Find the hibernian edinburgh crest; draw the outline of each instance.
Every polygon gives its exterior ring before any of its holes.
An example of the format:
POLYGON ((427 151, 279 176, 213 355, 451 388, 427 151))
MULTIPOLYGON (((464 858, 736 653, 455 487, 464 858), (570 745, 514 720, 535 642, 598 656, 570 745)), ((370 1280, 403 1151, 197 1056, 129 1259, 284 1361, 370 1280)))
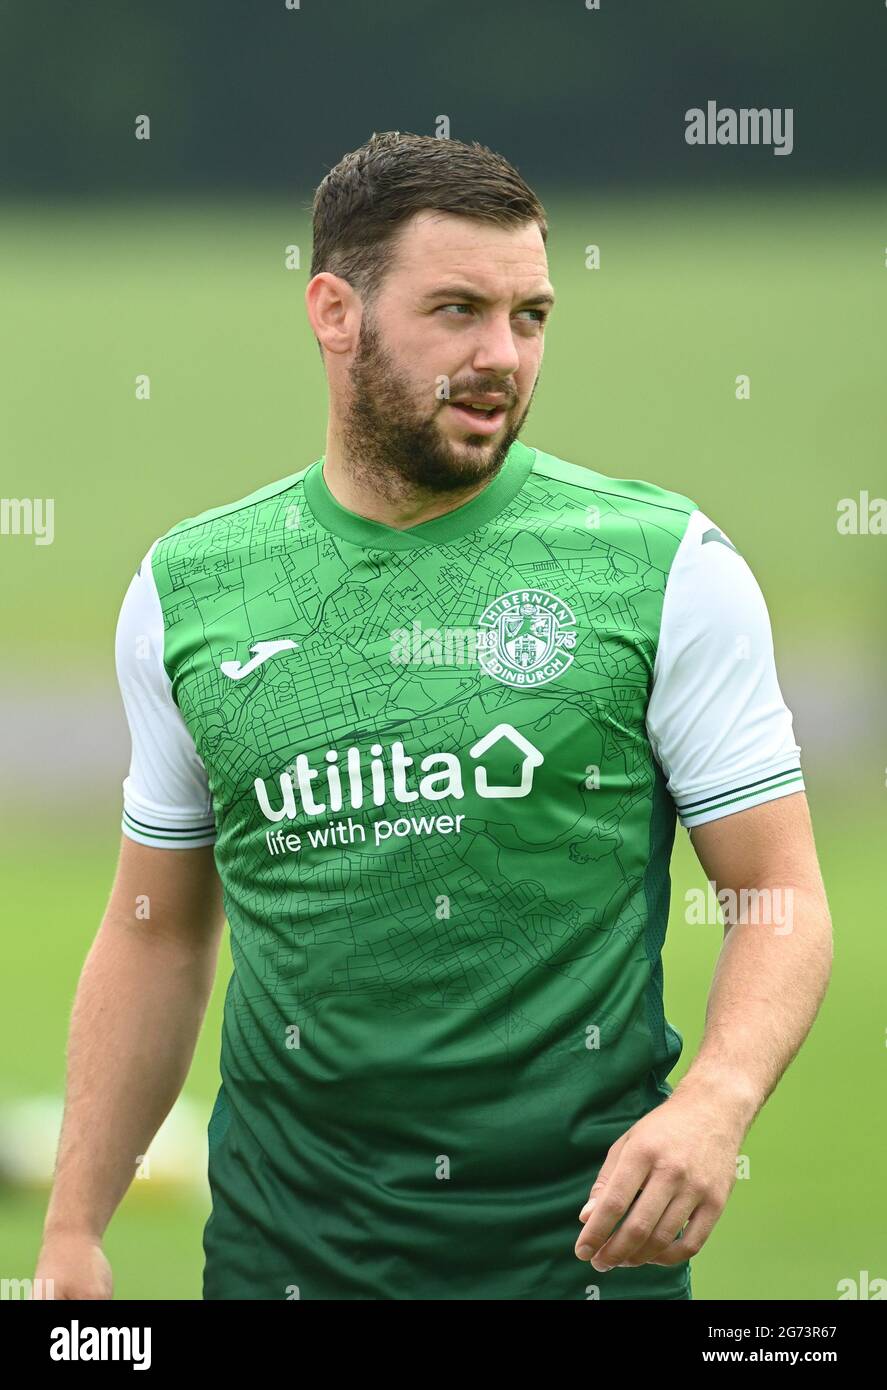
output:
POLYGON ((478 659, 483 669, 493 678, 511 686, 527 688, 547 683, 561 674, 573 661, 572 650, 576 644, 575 615, 563 601, 548 591, 537 589, 523 589, 510 592, 493 600, 484 611, 479 621, 478 640, 478 659))

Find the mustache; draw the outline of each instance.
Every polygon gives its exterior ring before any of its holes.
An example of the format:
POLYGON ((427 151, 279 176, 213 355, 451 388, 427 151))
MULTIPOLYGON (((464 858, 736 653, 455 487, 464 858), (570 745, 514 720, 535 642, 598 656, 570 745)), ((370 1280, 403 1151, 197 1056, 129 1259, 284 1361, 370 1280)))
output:
POLYGON ((469 398, 479 398, 487 395, 504 396, 502 403, 504 408, 509 408, 517 402, 519 394, 495 383, 488 383, 483 385, 476 384, 469 386, 462 386, 451 389, 448 395, 441 400, 441 404, 446 404, 469 398))

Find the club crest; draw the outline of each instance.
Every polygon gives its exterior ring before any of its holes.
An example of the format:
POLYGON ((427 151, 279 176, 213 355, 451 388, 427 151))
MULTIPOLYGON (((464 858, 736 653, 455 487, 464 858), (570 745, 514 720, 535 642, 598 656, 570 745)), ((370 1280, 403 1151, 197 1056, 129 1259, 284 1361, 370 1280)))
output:
POLYGON ((576 641, 575 616, 569 607, 558 597, 545 590, 527 589, 509 592, 492 601, 483 612, 478 626, 478 660, 487 674, 503 683, 518 687, 534 687, 555 679, 571 664, 576 641))

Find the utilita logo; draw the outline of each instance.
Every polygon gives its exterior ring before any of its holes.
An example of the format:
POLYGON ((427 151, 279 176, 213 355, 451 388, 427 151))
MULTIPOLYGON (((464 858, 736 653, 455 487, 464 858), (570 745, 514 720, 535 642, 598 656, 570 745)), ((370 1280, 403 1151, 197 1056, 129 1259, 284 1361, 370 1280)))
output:
MULTIPOLYGON (((417 787, 408 785, 416 760, 406 753, 403 742, 393 741, 386 759, 381 743, 372 744, 368 770, 358 747, 349 747, 345 753, 345 767, 340 767, 338 750, 326 751, 323 770, 312 766, 306 754, 298 754, 292 772, 284 771, 278 779, 277 806, 272 806, 265 780, 256 777, 254 787, 262 814, 272 823, 301 816, 314 817, 362 807, 365 802, 378 808, 391 801, 403 804, 419 800, 436 801, 464 797, 464 772, 459 755, 450 752, 430 753, 421 759, 417 787), (364 784, 365 771, 369 772, 369 790, 364 784)), ((481 764, 470 769, 477 796, 491 799, 525 797, 531 792, 534 771, 544 760, 542 753, 510 724, 501 723, 473 745, 467 755, 477 761, 502 740, 509 740, 521 763, 516 780, 507 784, 490 784, 486 767, 481 764)))

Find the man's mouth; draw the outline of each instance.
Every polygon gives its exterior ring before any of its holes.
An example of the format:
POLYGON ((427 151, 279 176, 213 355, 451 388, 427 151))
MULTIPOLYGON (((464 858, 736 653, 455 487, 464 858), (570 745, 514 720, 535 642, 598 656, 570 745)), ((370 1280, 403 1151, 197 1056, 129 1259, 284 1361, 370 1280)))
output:
POLYGON ((467 398, 463 400, 449 403, 449 407, 463 424, 467 424, 474 433, 493 434, 501 425, 507 413, 507 405, 499 401, 487 401, 482 398, 467 398))

